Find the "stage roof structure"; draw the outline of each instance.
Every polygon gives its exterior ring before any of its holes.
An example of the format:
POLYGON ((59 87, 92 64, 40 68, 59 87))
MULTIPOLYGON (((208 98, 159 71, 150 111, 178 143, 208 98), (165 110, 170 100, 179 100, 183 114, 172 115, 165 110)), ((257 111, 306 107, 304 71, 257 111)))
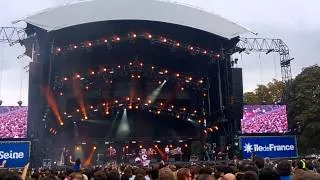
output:
POLYGON ((30 24, 48 31, 54 31, 69 27, 88 23, 105 21, 120 20, 141 20, 162 22, 180 25, 189 27, 201 30, 218 35, 225 38, 230 39, 252 31, 241 26, 218 15, 201 10, 193 7, 180 4, 173 2, 154 0, 87 0, 51 8, 25 18, 22 20, 30 24))

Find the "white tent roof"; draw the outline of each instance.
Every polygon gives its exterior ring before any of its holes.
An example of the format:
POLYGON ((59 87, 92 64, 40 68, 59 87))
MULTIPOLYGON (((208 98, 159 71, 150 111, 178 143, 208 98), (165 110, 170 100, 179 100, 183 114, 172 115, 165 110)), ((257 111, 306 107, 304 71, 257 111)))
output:
POLYGON ((220 16, 200 10, 196 8, 175 3, 155 0, 89 0, 48 9, 34 15, 28 17, 22 20, 28 23, 49 31, 52 31, 76 25, 94 22, 113 20, 143 20, 156 21, 176 24, 190 27, 206 31, 229 39, 240 35, 241 34, 249 32, 249 30, 220 16))

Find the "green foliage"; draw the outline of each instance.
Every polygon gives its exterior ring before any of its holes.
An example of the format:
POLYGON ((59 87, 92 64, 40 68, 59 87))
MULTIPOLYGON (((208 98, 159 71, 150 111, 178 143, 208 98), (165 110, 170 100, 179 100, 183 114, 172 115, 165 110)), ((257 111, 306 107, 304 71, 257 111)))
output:
POLYGON ((320 68, 317 64, 306 68, 295 78, 290 86, 288 100, 288 107, 289 111, 288 113, 290 126, 296 126, 301 129, 301 133, 299 137, 299 142, 300 152, 304 154, 307 153, 314 153, 314 151, 320 152, 320 68))
POLYGON ((272 104, 276 103, 280 100, 282 99, 283 93, 283 92, 285 85, 282 81, 279 81, 275 79, 272 79, 274 80, 266 85, 258 85, 258 87, 253 91, 255 92, 248 92, 244 93, 244 104, 272 104))

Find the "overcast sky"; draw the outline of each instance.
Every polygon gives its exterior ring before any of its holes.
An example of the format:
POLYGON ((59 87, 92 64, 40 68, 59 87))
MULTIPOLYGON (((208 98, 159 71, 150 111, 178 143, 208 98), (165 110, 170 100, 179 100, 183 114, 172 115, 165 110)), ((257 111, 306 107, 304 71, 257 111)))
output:
MULTIPOLYGON (((255 32, 259 33, 258 37, 278 38, 283 39, 289 47, 291 56, 295 58, 292 64, 292 72, 295 77, 301 70, 304 67, 316 64, 320 64, 320 58, 317 56, 320 49, 320 0, 270 0, 266 1, 248 0, 175 0, 178 2, 186 3, 220 15, 250 29, 255 32)), ((15 105, 18 100, 22 99, 25 105, 27 104, 28 78, 28 74, 22 69, 30 60, 26 58, 19 60, 16 58, 25 51, 18 45, 11 47, 0 43, 0 99, 4 100, 4 105, 15 105)), ((257 84, 269 82, 273 78, 281 79, 281 73, 279 63, 279 55, 275 54, 269 54, 269 55, 254 53, 247 55, 243 53, 243 55, 233 55, 240 59, 239 66, 243 67, 244 83, 244 87, 245 91, 250 91, 254 89, 257 84)), ((0 26, 11 26, 11 22, 46 8, 56 6, 70 1, 68 0, 1 0, 2 7, 0 13, 0 26)), ((243 36, 250 36, 249 34, 243 36)))

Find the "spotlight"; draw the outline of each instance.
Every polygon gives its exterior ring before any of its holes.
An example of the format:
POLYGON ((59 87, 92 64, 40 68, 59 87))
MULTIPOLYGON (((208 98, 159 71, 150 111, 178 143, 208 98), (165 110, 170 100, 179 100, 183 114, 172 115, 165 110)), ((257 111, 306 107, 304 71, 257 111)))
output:
POLYGON ((202 84, 203 82, 203 80, 200 80, 199 83, 202 84))
POLYGON ((165 70, 164 73, 167 74, 168 72, 168 70, 165 70))
POLYGON ((143 66, 143 63, 140 63, 140 66, 143 66))
POLYGON ((78 146, 76 146, 76 150, 79 151, 80 149, 80 147, 78 146))
POLYGON ((74 44, 73 48, 76 49, 79 47, 75 45, 74 44))
POLYGON ((93 109, 95 107, 91 106, 90 105, 90 109, 93 109))
POLYGON ((176 46, 179 47, 180 45, 179 41, 178 43, 177 41, 176 46))
POLYGON ((21 100, 17 102, 19 106, 22 106, 23 102, 21 100))
POLYGON ((56 48, 57 52, 61 52, 61 48, 57 48, 57 50, 56 48))
POLYGON ((129 101, 130 99, 131 98, 127 97, 126 100, 129 101))
POLYGON ((130 146, 126 145, 125 148, 128 149, 129 147, 130 146))
POLYGON ((63 94, 64 93, 60 92, 60 96, 63 96, 63 94))
POLYGON ((66 77, 64 77, 64 80, 67 81, 69 79, 66 77))
POLYGON ((85 89, 88 90, 89 88, 90 87, 86 86, 85 89))
POLYGON ((109 41, 106 39, 105 38, 104 43, 107 43, 109 41))
POLYGON ((201 123, 203 121, 199 120, 198 119, 198 123, 201 123))
POLYGON ((95 73, 96 72, 92 71, 91 74, 94 75, 95 73))
POLYGON ((187 148, 188 146, 188 144, 184 144, 184 147, 187 148))
POLYGON ((176 118, 179 119, 180 117, 180 115, 176 115, 176 118))
POLYGON ((192 77, 189 77, 188 80, 191 81, 192 81, 192 77))
POLYGON ((80 78, 82 77, 78 74, 77 73, 76 78, 80 78))
POLYGON ((164 38, 163 37, 162 42, 166 43, 168 41, 166 40, 168 39, 164 38))
POLYGON ((205 50, 204 49, 203 54, 207 54, 207 51, 205 50))
POLYGON ((140 106, 135 106, 136 109, 140 108, 138 107, 140 106))
POLYGON ((63 126, 65 124, 62 122, 60 122, 60 125, 63 126))
POLYGON ((106 111, 106 115, 109 115, 110 114, 109 111, 106 111))
POLYGON ((132 106, 130 104, 128 108, 131 109, 132 109, 132 106))
POLYGON ((158 112, 157 110, 157 114, 161 114, 161 113, 160 109, 158 112))
POLYGON ((171 149, 173 147, 171 143, 169 146, 171 149))
POLYGON ((118 102, 118 100, 115 100, 116 105, 118 102))
POLYGON ((84 119, 87 120, 88 118, 86 115, 84 119))
POLYGON ((181 91, 184 91, 184 87, 181 87, 181 91))
POLYGON ((104 68, 103 71, 106 72, 107 70, 107 68, 104 68))
POLYGON ((151 67, 152 71, 155 67, 153 66, 151 67))
POLYGON ((89 47, 93 45, 92 44, 90 41, 88 44, 89 47))
POLYGON ((140 145, 139 148, 142 149, 143 147, 144 146, 140 145))
POLYGON ((97 148, 98 147, 94 146, 93 149, 96 150, 97 148))
POLYGON ((136 99, 139 101, 142 99, 138 98, 136 99))
POLYGON ((178 73, 177 72, 176 77, 179 77, 181 75, 178 73))
POLYGON ((153 102, 150 100, 148 100, 148 104, 151 104, 153 102))
POLYGON ((191 46, 189 46, 189 50, 191 50, 191 51, 195 49, 191 46))
POLYGON ((158 145, 154 145, 155 148, 158 148, 158 145))

